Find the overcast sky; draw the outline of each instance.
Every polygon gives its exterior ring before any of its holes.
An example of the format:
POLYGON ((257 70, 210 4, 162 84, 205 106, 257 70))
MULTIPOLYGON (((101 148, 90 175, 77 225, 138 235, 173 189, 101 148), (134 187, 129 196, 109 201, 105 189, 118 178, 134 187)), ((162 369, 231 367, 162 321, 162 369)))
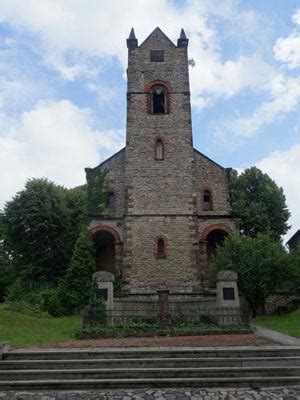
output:
POLYGON ((140 44, 158 25, 175 44, 183 26, 190 40, 189 55, 195 60, 196 66, 190 69, 192 101, 194 146, 223 166, 243 169, 249 166, 256 165, 271 176, 284 190, 292 216, 290 222, 292 227, 286 239, 300 227, 300 0, 150 0, 0 0, 0 208, 18 191, 22 189, 27 178, 46 177, 61 185, 72 187, 85 183, 84 167, 95 166, 125 145, 126 78, 125 74, 127 59, 126 39, 133 26, 140 44))

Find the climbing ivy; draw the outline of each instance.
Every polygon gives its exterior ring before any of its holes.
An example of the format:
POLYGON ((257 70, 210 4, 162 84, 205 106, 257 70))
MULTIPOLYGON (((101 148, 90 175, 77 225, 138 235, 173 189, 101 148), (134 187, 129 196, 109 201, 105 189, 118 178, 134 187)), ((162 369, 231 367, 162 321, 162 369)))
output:
POLYGON ((107 173, 107 170, 102 171, 99 166, 93 169, 91 168, 85 168, 87 184, 87 210, 88 214, 101 214, 104 212, 107 200, 107 186, 105 181, 105 177, 107 173))

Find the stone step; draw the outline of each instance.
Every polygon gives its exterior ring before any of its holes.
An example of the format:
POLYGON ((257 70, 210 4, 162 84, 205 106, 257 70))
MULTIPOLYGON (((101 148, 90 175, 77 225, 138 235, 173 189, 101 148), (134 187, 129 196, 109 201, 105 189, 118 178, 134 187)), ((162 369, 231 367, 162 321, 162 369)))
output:
POLYGON ((147 349, 123 349, 79 350, 69 350, 29 351, 12 351, 3 354, 3 360, 56 360, 79 359, 106 359, 151 358, 209 358, 213 357, 230 358, 234 357, 245 358, 280 357, 287 357, 300 356, 300 346, 287 346, 285 347, 261 347, 251 348, 247 347, 201 348, 173 348, 167 349, 163 348, 147 349))
POLYGON ((278 376, 283 377, 296 376, 300 380, 300 367, 249 367, 245 368, 241 367, 205 368, 142 368, 95 369, 77 369, 37 370, 22 370, 0 371, 0 381, 4 381, 45 380, 60 380, 105 379, 134 379, 153 379, 162 378, 169 379, 174 378, 178 379, 183 378, 214 378, 226 377, 230 378, 239 377, 271 377, 278 376))
POLYGON ((299 385, 299 376, 279 377, 268 377, 254 376, 252 377, 244 376, 242 377, 228 377, 224 378, 220 377, 204 378, 168 378, 118 379, 91 379, 71 380, 56 379, 46 380, 0 381, 0 390, 45 390, 49 391, 54 390, 73 390, 102 389, 111 388, 115 389, 122 388, 142 388, 149 387, 156 388, 179 387, 195 387, 199 388, 204 387, 251 387, 255 388, 266 387, 271 387, 294 386, 299 385))
POLYGON ((218 357, 196 358, 139 358, 93 359, 37 360, 25 360, 27 359, 4 361, 0 362, 0 371, 5 370, 35 370, 74 369, 90 369, 113 368, 181 368, 228 367, 251 367, 300 366, 300 356, 296 357, 252 357, 248 358, 234 357, 218 357))

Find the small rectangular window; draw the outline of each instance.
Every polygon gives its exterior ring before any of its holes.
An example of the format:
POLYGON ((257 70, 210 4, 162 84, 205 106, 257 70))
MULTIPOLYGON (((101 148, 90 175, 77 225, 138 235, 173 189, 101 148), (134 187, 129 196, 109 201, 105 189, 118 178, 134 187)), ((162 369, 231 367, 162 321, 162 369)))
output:
POLYGON ((150 53, 150 61, 153 62, 164 62, 164 51, 160 50, 151 50, 150 53))

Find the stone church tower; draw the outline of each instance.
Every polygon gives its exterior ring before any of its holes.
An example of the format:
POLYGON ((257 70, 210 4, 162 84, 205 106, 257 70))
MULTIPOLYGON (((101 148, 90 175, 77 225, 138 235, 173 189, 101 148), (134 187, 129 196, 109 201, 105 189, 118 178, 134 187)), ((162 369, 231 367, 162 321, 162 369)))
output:
POLYGON ((157 27, 139 47, 133 28, 127 41, 128 53, 127 118, 126 147, 96 167, 107 171, 108 197, 107 207, 108 211, 105 215, 92 215, 88 229, 96 249, 96 268, 122 276, 123 288, 127 293, 152 293, 161 288, 168 288, 174 293, 198 292, 208 284, 207 273, 208 263, 214 252, 216 245, 222 241, 225 235, 236 229, 235 219, 230 212, 228 193, 228 182, 229 170, 224 168, 193 148, 188 61, 188 39, 182 30, 176 45, 157 27))

